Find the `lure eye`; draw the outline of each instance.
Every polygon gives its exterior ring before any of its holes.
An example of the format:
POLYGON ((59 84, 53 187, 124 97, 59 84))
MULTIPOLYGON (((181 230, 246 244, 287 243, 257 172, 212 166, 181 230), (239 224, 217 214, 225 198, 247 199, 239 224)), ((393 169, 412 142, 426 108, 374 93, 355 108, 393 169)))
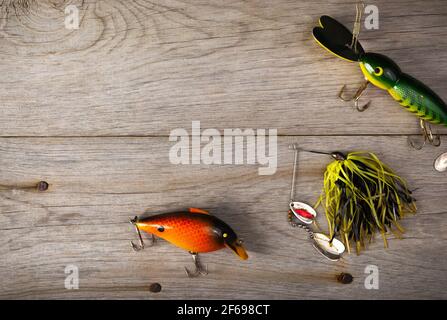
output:
POLYGON ((223 235, 223 238, 227 238, 228 236, 228 234, 227 233, 223 233, 222 237, 223 235))
POLYGON ((384 71, 383 72, 383 68, 379 67, 376 67, 374 70, 374 75, 379 76, 381 76, 382 75, 384 71))
POLYGON ((156 229, 160 232, 164 232, 165 228, 162 226, 160 226, 156 229))

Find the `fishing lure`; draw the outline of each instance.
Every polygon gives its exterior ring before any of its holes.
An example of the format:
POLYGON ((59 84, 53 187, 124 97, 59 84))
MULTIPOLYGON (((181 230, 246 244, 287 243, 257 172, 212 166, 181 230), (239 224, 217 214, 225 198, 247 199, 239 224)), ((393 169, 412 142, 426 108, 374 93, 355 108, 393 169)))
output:
POLYGON ((375 232, 380 232, 383 238, 384 246, 388 247, 386 236, 387 232, 392 230, 399 238, 404 231, 399 222, 405 215, 416 212, 415 202, 405 180, 401 178, 382 162, 378 158, 375 154, 368 152, 353 152, 346 155, 340 152, 334 152, 330 154, 335 161, 329 164, 324 175, 324 189, 315 207, 321 205, 325 208, 330 238, 339 235, 350 253, 350 241, 354 241, 358 253, 364 248, 367 240, 371 240, 375 232))
POLYGON ((359 107, 359 99, 370 83, 379 88, 388 91, 392 98, 398 102, 409 111, 413 113, 420 118, 420 126, 424 139, 423 144, 417 145, 411 140, 410 144, 417 149, 421 149, 427 141, 434 146, 440 146, 439 136, 434 137, 431 131, 430 125, 425 122, 447 125, 447 105, 438 95, 427 86, 418 80, 403 72, 397 64, 387 56, 378 53, 366 52, 358 41, 358 36, 360 32, 361 11, 357 5, 357 14, 353 34, 343 24, 328 16, 321 16, 319 22, 320 26, 313 28, 313 36, 316 42, 333 54, 347 61, 358 62, 365 79, 365 81, 351 98, 345 98, 343 94, 346 86, 342 87, 338 96, 345 101, 354 101, 357 111, 365 111, 369 106, 371 102, 359 107))
POLYGON ((312 231, 311 226, 314 223, 318 229, 316 222, 317 211, 313 207, 305 203, 296 201, 294 200, 295 196, 295 184, 297 173, 297 168, 299 152, 299 148, 297 144, 293 144, 288 147, 295 151, 292 180, 290 198, 288 216, 289 223, 294 227, 298 227, 307 231, 315 249, 331 261, 338 261, 345 250, 344 244, 334 237, 330 238, 325 234, 312 231))
POLYGON ((447 152, 445 152, 437 157, 434 164, 434 168, 439 172, 442 172, 447 171, 447 152))
POLYGON ((133 250, 138 251, 144 248, 144 244, 141 236, 140 229, 152 235, 152 244, 156 236, 164 239, 174 245, 190 252, 192 256, 196 269, 193 273, 185 267, 188 277, 194 277, 203 274, 207 274, 207 269, 201 265, 198 254, 219 250, 225 247, 230 249, 243 260, 249 259, 241 241, 231 227, 221 220, 204 210, 196 208, 191 208, 187 211, 184 211, 160 214, 143 218, 136 217, 130 221, 134 225, 139 238, 139 246, 131 242, 133 250))

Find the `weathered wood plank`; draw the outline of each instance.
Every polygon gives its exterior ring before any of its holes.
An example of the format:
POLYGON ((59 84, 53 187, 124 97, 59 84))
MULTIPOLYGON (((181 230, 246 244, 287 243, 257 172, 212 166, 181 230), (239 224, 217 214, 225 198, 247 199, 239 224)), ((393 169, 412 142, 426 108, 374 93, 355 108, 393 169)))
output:
MULTIPOLYGON (((356 137, 279 137, 277 173, 271 176, 259 176, 255 165, 171 165, 168 158, 170 143, 167 138, 0 138, 0 162, 2 185, 30 185, 42 179, 51 183, 47 193, 17 190, 1 190, 0 195, 0 240, 3 244, 0 248, 0 298, 11 298, 229 298, 299 299, 305 298, 446 298, 446 261, 443 256, 447 242, 445 216, 447 186, 441 175, 431 168, 436 150, 415 151, 406 146, 404 137, 356 137), (419 213, 403 221, 407 231, 404 240, 390 239, 390 249, 383 249, 380 238, 361 256, 349 255, 336 264, 324 260, 307 242, 304 232, 290 228, 285 217, 289 195, 293 155, 286 147, 290 142, 297 142, 303 147, 324 150, 350 150, 367 149, 375 152, 409 181, 418 200, 419 213), (191 280, 185 277, 183 266, 191 264, 188 254, 163 241, 140 253, 132 252, 129 243, 135 236, 128 219, 137 214, 183 208, 190 206, 203 207, 228 222, 245 240, 251 259, 242 262, 227 250, 202 256, 211 271, 207 277, 191 280), (64 267, 70 263, 80 268, 80 290, 64 289, 64 267), (380 290, 364 289, 364 269, 369 264, 378 265, 380 273, 380 290), (351 285, 340 285, 334 277, 341 272, 350 272, 355 278, 351 285), (163 287, 162 293, 152 294, 147 290, 151 282, 159 282, 163 287)), ((323 170, 329 159, 324 156, 302 153, 300 157, 298 188, 299 198, 308 202, 315 201, 321 187, 323 170)), ((319 220, 324 226, 324 217, 320 214, 319 220)))
MULTIPOLYGON (((293 0, 265 1, 146 1, 102 1, 88 0, 81 9, 81 28, 76 31, 64 29, 64 6, 53 1, 38 1, 38 6, 31 9, 30 15, 0 17, 0 136, 86 136, 167 135, 176 127, 188 127, 192 120, 201 120, 204 128, 278 128, 280 135, 361 134, 414 134, 418 132, 416 119, 396 104, 386 93, 372 88, 367 94, 374 102, 370 111, 360 114, 337 99, 336 95, 342 83, 347 83, 351 89, 361 82, 359 67, 331 57, 312 41, 311 32, 321 14, 331 14, 350 26, 354 18, 353 1, 297 1, 293 0)), ((447 100, 446 74, 438 71, 447 69, 447 3, 443 1, 381 1, 373 1, 380 9, 380 30, 364 31, 360 37, 366 49, 386 54, 400 63, 404 70, 425 82, 447 100)), ((446 134, 447 128, 436 128, 446 134)), ((81 5, 81 0, 71 2, 81 5)))
MULTIPOLYGON (((370 90, 368 94, 374 101, 374 108, 359 115, 334 97, 343 82, 353 86, 360 81, 359 67, 339 61, 323 52, 312 40, 309 33, 321 14, 330 14, 351 25, 354 11, 353 2, 241 1, 89 1, 81 9, 82 21, 80 31, 65 30, 63 4, 40 0, 27 16, 0 16, 0 137, 0 145, 0 184, 28 186, 44 179, 51 183, 47 193, 19 190, 0 190, 0 280, 0 297, 7 298, 304 298, 446 298, 445 223, 447 185, 431 166, 438 149, 428 148, 419 153, 406 147, 405 136, 368 136, 418 133, 416 121, 379 90, 370 90), (360 256, 348 256, 338 264, 327 263, 305 241, 305 233, 291 229, 285 221, 292 161, 286 144, 295 140, 305 147, 319 149, 368 149, 376 152, 402 174, 416 190, 420 212, 403 223, 409 229, 403 241, 390 239, 391 249, 384 250, 379 240, 360 256), (183 273, 183 266, 191 263, 187 254, 160 240, 157 246, 139 254, 131 252, 128 241, 135 236, 127 219, 146 210, 156 212, 190 206, 204 207, 231 224, 246 241, 251 259, 242 263, 227 250, 202 257, 210 268, 210 276, 190 281, 183 273), (164 137, 97 138, 93 136, 165 136, 176 127, 189 129, 193 120, 200 120, 203 128, 278 128, 280 135, 325 135, 321 137, 280 137, 278 172, 272 176, 258 176, 257 166, 174 166, 167 161, 170 144, 164 137), (80 290, 64 290, 64 266, 75 263, 80 269, 80 290), (380 267, 380 291, 364 289, 364 269, 369 263, 380 267), (343 271, 354 274, 354 284, 344 286, 335 282, 335 275, 343 271), (149 294, 149 284, 156 281, 164 286, 160 294, 149 294), (331 138, 327 135, 350 135, 331 138), (41 135, 49 138, 26 138, 41 135)), ((381 25, 378 31, 363 31, 361 38, 365 48, 390 55, 410 73, 432 86, 444 99, 447 95, 442 71, 447 64, 446 2, 433 1, 375 1, 380 10, 381 25)), ((303 201, 314 202, 320 190, 323 169, 328 158, 302 153, 298 190, 303 201)))

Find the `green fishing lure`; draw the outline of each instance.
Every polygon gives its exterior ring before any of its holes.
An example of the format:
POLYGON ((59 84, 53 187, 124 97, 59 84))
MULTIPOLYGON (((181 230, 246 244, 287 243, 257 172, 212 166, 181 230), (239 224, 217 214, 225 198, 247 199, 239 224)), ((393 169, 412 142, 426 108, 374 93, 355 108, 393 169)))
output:
POLYGON ((366 81, 359 89, 356 94, 352 99, 343 99, 342 97, 343 87, 340 93, 341 98, 346 101, 355 100, 357 108, 362 111, 369 106, 359 107, 357 103, 361 95, 369 83, 370 83, 381 89, 388 91, 393 98, 409 111, 413 113, 422 120, 435 124, 442 124, 447 126, 447 105, 436 93, 423 83, 403 72, 395 62, 386 56, 378 53, 365 52, 361 45, 357 40, 357 36, 355 36, 343 25, 336 20, 328 16, 322 16, 320 19, 320 26, 313 29, 313 35, 316 41, 323 47, 335 55, 345 60, 349 61, 358 62, 362 71, 366 81))

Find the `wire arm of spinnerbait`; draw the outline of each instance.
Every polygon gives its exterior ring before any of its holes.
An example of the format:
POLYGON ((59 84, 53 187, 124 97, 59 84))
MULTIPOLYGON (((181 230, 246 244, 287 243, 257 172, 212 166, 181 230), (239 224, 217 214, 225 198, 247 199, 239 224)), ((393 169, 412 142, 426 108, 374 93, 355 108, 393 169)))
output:
POLYGON ((295 197, 295 189, 296 173, 297 169, 299 148, 297 144, 295 143, 291 144, 290 143, 289 148, 290 150, 294 150, 294 160, 292 177, 291 188, 290 197, 290 201, 293 202, 295 197))
POLYGON ((343 86, 339 92, 338 97, 343 101, 347 102, 354 101, 354 104, 356 108, 359 112, 362 112, 366 110, 370 105, 371 101, 369 101, 365 104, 361 106, 359 104, 359 100, 363 93, 364 93, 368 86, 369 82, 368 80, 365 80, 352 97, 346 98, 344 97, 344 93, 347 85, 343 85, 343 86))
POLYGON ((420 119, 420 126, 422 137, 422 142, 419 143, 415 142, 415 140, 410 137, 408 137, 408 141, 411 147, 412 147, 417 150, 421 150, 427 143, 435 147, 439 147, 441 144, 441 139, 439 135, 433 134, 432 130, 431 125, 422 119, 420 119))
POLYGON ((185 267, 185 271, 186 271, 188 277, 192 278, 197 277, 201 275, 206 275, 208 274, 208 270, 207 266, 203 266, 201 263, 198 253, 192 252, 190 252, 191 255, 194 263, 195 269, 194 271, 190 271, 187 267, 185 267))
MULTIPOLYGON (((137 225, 138 218, 136 215, 133 220, 132 218, 130 221, 130 222, 135 228, 135 230, 138 236, 139 244, 137 245, 131 241, 131 245, 134 251, 139 251, 144 249, 145 247, 145 245, 141 235, 141 233, 137 225)), ((155 238, 153 234, 151 234, 151 244, 148 246, 152 246, 155 242, 155 238)))

